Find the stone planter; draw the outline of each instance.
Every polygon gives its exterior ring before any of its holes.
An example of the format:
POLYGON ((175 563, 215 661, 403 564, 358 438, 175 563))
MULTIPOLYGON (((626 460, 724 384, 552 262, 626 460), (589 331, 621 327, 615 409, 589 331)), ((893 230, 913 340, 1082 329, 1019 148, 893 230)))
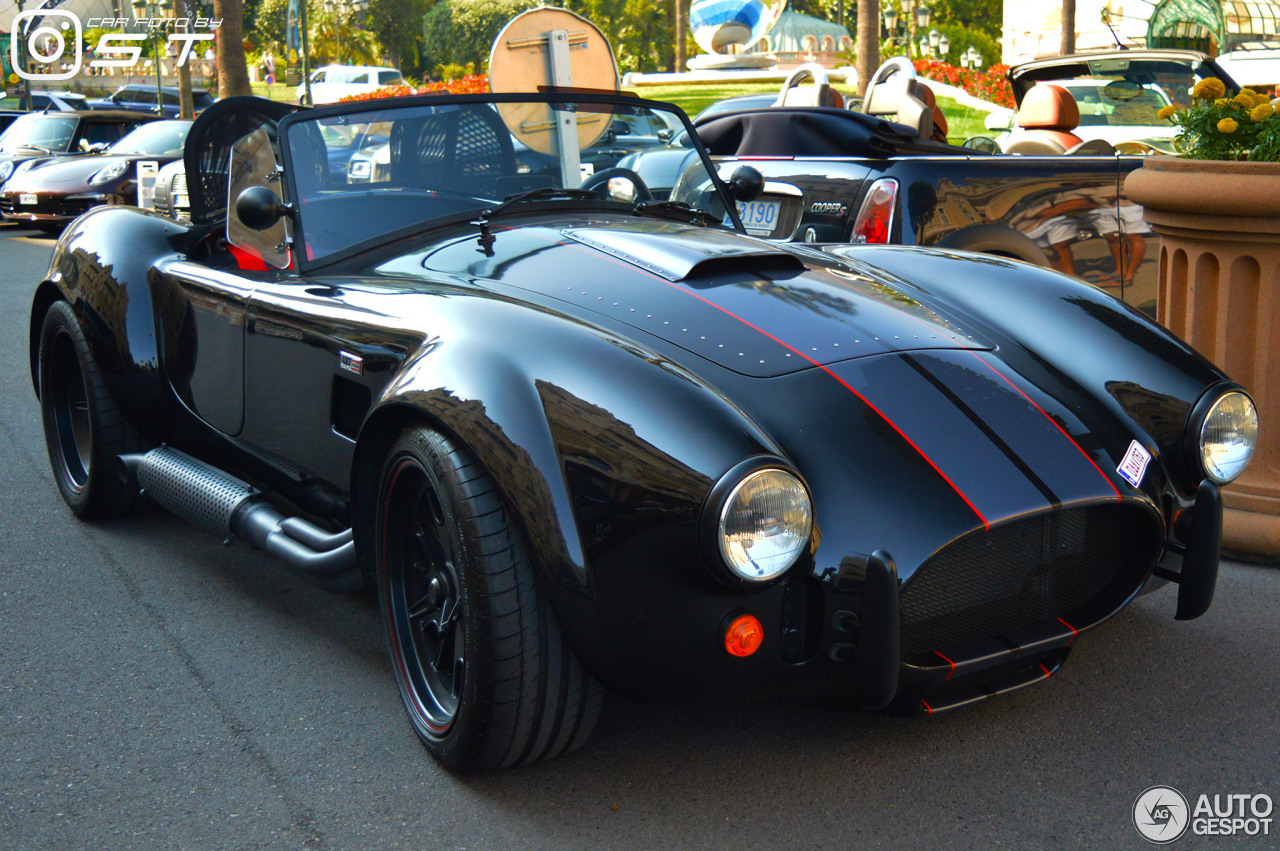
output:
POLYGON ((1158 320, 1220 367, 1252 394, 1260 414, 1260 443, 1251 464, 1238 480, 1224 489, 1224 548, 1271 560, 1280 560, 1280 163, 1218 162, 1153 156, 1126 178, 1125 191, 1130 199, 1143 206, 1145 219, 1160 236, 1158 320))

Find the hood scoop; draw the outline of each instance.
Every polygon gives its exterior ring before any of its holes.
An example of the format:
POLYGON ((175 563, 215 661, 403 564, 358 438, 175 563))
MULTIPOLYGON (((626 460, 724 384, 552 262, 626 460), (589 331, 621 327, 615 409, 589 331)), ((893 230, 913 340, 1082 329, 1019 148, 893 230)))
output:
POLYGON ((732 272, 803 272, 806 267, 797 256, 738 233, 664 222, 640 222, 625 229, 599 228, 570 228, 563 231, 563 235, 589 247, 673 282, 732 272))

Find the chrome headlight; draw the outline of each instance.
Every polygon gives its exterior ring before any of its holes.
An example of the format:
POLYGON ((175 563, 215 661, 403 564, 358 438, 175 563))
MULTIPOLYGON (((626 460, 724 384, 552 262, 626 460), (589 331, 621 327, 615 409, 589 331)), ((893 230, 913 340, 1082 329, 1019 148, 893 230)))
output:
POLYGON ((0 184, 6 181, 12 173, 14 169, 14 165, 12 161, 7 161, 3 162, 0 162, 0 184))
POLYGON ((92 185, 100 185, 114 181, 118 179, 123 175, 127 168, 127 162, 123 161, 116 161, 103 167, 90 177, 89 182, 92 185))
POLYGON ((349 173, 352 178, 358 178, 367 180, 370 176, 372 171, 372 163, 368 160, 358 160, 354 159, 350 162, 349 169, 349 173))
POLYGON ((1257 444, 1258 418, 1253 401, 1243 392, 1232 390, 1221 395, 1212 403, 1199 426, 1198 437, 1199 458, 1204 475, 1219 484, 1226 484, 1234 480, 1246 467, 1257 444))
POLYGON ((721 558, 737 578, 753 582, 765 582, 776 578, 792 566, 802 554, 809 539, 812 525, 812 505, 807 489, 797 477, 783 469, 760 469, 743 477, 730 492, 720 511, 717 537, 721 558))

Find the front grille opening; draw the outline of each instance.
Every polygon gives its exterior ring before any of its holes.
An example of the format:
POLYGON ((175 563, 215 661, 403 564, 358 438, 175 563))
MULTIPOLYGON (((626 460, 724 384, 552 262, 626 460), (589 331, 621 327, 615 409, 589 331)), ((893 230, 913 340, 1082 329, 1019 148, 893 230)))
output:
POLYGON ((803 575, 793 575, 784 587, 780 640, 780 653, 784 661, 795 664, 812 658, 817 652, 822 630, 822 618, 824 610, 822 589, 818 581, 803 575))
POLYGON ((1109 504, 1059 510, 1004 524, 987 531, 972 533, 938 552, 913 575, 901 594, 901 635, 903 656, 957 647, 1063 617, 1078 629, 1106 617, 1140 586, 1153 562, 1162 538, 1157 523, 1148 510, 1138 506, 1109 504))

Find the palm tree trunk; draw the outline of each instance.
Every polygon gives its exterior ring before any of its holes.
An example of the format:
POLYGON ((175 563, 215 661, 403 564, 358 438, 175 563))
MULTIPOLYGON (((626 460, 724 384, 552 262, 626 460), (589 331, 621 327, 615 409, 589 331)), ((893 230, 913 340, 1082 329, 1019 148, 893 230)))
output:
POLYGON ((237 95, 252 95, 243 43, 243 0, 214 0, 214 18, 221 20, 216 41, 218 96, 222 98, 237 95))
POLYGON ((686 50, 688 17, 688 0, 675 0, 675 72, 683 72, 686 68, 687 54, 686 50))
POLYGON ((879 0, 857 0, 858 4, 857 28, 855 50, 855 67, 858 76, 857 91, 859 96, 865 95, 868 83, 880 63, 879 49, 880 43, 880 15, 879 0))
POLYGON ((1061 54, 1075 53, 1075 31, 1076 9, 1076 0, 1063 0, 1062 7, 1062 31, 1061 54))

